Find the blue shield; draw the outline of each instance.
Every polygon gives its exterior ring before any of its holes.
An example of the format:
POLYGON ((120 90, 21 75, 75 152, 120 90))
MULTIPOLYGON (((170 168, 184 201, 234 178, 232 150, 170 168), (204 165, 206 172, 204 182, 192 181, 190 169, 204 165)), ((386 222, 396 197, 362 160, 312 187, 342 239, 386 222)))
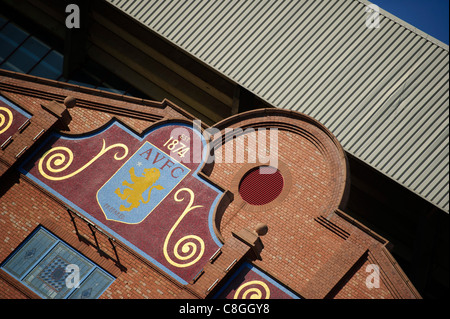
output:
POLYGON ((97 193, 97 200, 105 215, 106 219, 128 224, 137 224, 143 221, 186 176, 191 170, 149 142, 145 142, 109 180, 101 187, 97 193))

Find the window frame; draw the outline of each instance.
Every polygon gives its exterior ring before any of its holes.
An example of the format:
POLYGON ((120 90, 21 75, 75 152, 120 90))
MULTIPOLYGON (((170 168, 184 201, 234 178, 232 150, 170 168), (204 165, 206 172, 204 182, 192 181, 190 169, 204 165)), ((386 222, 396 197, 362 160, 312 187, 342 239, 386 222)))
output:
POLYGON ((92 265, 91 269, 84 274, 80 276, 79 285, 80 289, 90 276, 92 274, 96 271, 100 271, 101 274, 110 279, 109 283, 100 291, 95 299, 98 299, 109 287, 117 278, 111 274, 92 260, 88 258, 83 254, 40 224, 37 228, 33 230, 5 260, 0 263, 0 269, 16 280, 22 285, 43 299, 70 299, 70 297, 78 292, 78 288, 74 287, 70 288, 63 298, 50 298, 39 290, 28 284, 25 280, 29 274, 33 272, 40 263, 45 262, 46 258, 53 252, 55 247, 59 245, 73 254, 82 261, 92 265), (17 275, 9 271, 5 266, 30 242, 39 231, 43 231, 47 235, 51 237, 54 241, 42 254, 39 258, 30 265, 19 278, 17 275))

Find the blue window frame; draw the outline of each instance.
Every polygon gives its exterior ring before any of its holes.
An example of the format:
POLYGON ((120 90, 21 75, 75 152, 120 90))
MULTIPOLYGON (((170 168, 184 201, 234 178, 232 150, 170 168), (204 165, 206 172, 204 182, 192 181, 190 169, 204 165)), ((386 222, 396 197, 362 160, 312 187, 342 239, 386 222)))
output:
POLYGON ((69 246, 44 228, 39 226, 16 250, 13 254, 0 265, 0 268, 18 280, 34 292, 43 298, 48 299, 97 299, 108 288, 115 278, 91 261, 69 246), (79 278, 78 287, 76 287, 76 278, 79 278), (74 273, 73 267, 75 267, 77 274, 74 273))

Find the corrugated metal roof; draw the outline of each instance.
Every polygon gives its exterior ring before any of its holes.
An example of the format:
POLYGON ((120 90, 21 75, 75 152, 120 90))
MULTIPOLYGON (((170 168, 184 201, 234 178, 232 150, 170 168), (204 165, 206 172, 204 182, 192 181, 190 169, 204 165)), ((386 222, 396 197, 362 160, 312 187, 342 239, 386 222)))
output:
POLYGON ((311 1, 272 1, 268 0, 248 1, 225 0, 221 1, 172 1, 107 0, 111 3, 159 34, 266 101, 277 107, 300 111, 319 120, 335 134, 347 151, 447 212, 449 211, 449 122, 448 118, 449 104, 449 63, 448 46, 384 11, 380 12, 380 28, 367 28, 366 23, 369 14, 365 9, 370 2, 359 0, 311 1))

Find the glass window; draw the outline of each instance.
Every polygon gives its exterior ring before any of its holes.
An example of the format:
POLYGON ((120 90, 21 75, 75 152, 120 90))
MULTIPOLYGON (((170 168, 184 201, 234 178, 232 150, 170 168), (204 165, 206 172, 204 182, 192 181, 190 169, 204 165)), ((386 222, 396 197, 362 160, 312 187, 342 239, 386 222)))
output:
POLYGON ((7 261, 2 267, 15 277, 21 279, 27 271, 28 269, 32 268, 55 243, 56 239, 45 232, 39 231, 34 235, 33 240, 28 241, 21 247, 19 249, 12 258, 7 261))
POLYGON ((6 24, 8 21, 6 18, 1 15, 0 16, 0 30, 5 24, 6 26, 6 24))
POLYGON ((149 97, 140 91, 134 88, 127 82, 89 59, 85 61, 82 67, 71 74, 69 79, 62 76, 63 71, 64 57, 61 52, 39 40, 46 38, 34 33, 34 30, 27 29, 30 33, 26 32, 14 23, 4 16, 0 15, 0 68, 13 71, 70 83, 116 93, 129 95, 148 99, 149 97))
POLYGON ((62 74, 63 66, 63 55, 53 50, 33 68, 29 74, 37 76, 55 80, 59 78, 62 74))
POLYGON ((77 299, 96 299, 105 291, 114 280, 114 278, 102 269, 43 228, 39 227, 0 267, 14 277, 40 296, 47 299, 62 299, 66 298, 77 299))
POLYGON ((87 87, 96 88, 99 84, 97 80, 93 77, 83 70, 77 70, 72 74, 70 79, 67 82, 69 83, 87 87))
POLYGON ((0 63, 10 55, 29 35, 24 31, 13 24, 12 23, 8 23, 1 29, 0 34, 0 63))
POLYGON ((13 65, 17 68, 18 72, 24 73, 28 73, 32 68, 34 66, 50 51, 50 47, 47 46, 43 43, 34 37, 30 37, 8 58, 8 62, 13 65))

